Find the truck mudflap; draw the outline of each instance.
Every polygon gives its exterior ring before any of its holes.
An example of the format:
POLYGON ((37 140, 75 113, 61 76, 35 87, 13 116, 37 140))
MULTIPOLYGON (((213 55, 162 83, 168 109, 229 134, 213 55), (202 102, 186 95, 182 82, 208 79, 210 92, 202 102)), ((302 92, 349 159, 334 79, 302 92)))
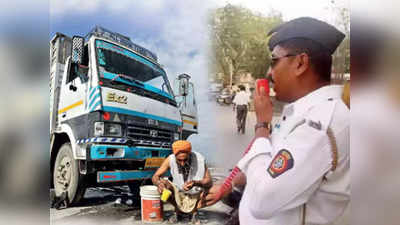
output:
MULTIPOLYGON (((103 171, 97 172, 97 182, 100 183, 114 182, 129 181, 136 180, 151 179, 156 170, 134 170, 130 171, 103 171)), ((170 172, 169 171, 164 175, 169 176, 170 176, 170 172)))

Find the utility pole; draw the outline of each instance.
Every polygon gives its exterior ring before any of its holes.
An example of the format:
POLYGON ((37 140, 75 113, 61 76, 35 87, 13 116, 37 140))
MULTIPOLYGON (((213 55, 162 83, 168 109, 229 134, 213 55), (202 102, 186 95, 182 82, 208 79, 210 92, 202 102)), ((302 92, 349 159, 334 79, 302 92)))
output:
POLYGON ((232 89, 233 73, 232 62, 230 62, 229 65, 230 79, 230 92, 232 89))

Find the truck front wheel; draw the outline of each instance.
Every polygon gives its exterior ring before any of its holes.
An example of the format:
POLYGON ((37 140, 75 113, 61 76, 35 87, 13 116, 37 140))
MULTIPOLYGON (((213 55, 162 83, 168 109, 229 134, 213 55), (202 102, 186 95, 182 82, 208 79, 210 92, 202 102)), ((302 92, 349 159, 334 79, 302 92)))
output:
POLYGON ((82 198, 85 192, 85 190, 79 171, 78 165, 78 161, 74 159, 72 151, 71 143, 66 143, 62 145, 57 155, 54 167, 53 175, 54 189, 56 196, 61 196, 63 192, 68 192, 68 200, 69 204, 75 204, 79 202, 82 198))

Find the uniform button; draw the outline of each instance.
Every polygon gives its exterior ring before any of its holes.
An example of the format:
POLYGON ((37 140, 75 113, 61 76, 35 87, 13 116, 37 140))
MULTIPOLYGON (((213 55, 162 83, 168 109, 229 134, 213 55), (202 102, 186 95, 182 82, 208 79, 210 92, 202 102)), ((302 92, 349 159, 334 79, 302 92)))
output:
POLYGON ((332 101, 333 99, 334 98, 329 98, 328 101, 332 101))
POLYGON ((283 116, 283 121, 287 120, 286 119, 286 116, 283 116))

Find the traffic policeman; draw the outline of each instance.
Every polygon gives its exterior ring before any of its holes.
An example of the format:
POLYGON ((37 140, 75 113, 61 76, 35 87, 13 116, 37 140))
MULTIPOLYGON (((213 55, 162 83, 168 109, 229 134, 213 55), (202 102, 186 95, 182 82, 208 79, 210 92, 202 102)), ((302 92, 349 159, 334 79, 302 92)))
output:
MULTIPOLYGON (((269 46, 272 52, 272 61, 269 74, 274 82, 274 89, 277 99, 290 103, 284 107, 280 121, 271 128, 272 113, 273 113, 271 102, 264 89, 257 90, 254 97, 257 120, 255 128, 256 138, 250 150, 237 164, 246 179, 246 184, 239 208, 239 214, 240 224, 247 225, 267 224, 274 225, 326 224, 334 221, 343 213, 349 202, 350 193, 349 154, 349 132, 350 118, 349 110, 341 98, 344 87, 337 85, 330 85, 332 55, 345 36, 334 27, 324 22, 308 17, 301 17, 283 24, 272 30, 270 34, 269 46)), ((208 204, 213 204, 220 196, 215 199, 215 186, 208 195, 208 204)))

